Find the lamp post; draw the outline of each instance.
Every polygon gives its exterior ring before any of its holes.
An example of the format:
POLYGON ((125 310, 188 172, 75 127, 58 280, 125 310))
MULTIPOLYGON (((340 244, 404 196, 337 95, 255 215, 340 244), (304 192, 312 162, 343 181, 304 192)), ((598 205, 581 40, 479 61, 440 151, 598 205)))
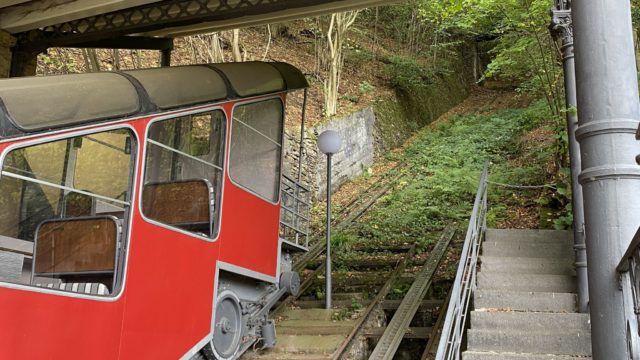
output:
POLYGON ((326 198, 327 202, 326 211, 326 258, 325 291, 325 309, 332 309, 331 278, 331 210, 331 171, 332 155, 338 152, 342 144, 342 140, 337 132, 333 130, 327 130, 319 135, 317 143, 320 151, 327 155, 327 183, 326 198))

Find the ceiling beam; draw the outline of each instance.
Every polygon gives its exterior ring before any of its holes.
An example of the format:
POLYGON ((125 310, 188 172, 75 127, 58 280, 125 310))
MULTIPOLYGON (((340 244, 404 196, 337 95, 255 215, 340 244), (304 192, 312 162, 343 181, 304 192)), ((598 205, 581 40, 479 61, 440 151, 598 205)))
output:
POLYGON ((11 6, 28 2, 29 0, 0 0, 0 8, 10 7, 11 6))
POLYGON ((174 28, 174 36, 190 33, 204 32, 216 24, 225 24, 217 29, 238 27, 317 15, 376 5, 385 5, 396 1, 366 0, 165 0, 135 7, 60 23, 24 33, 14 34, 18 39, 17 47, 24 51, 40 51, 48 47, 59 46, 71 47, 75 44, 134 34, 146 34, 165 33, 164 29, 174 28), (182 32, 181 28, 188 29, 182 32))
POLYGON ((217 21, 203 23, 181 27, 168 27, 160 30, 144 33, 145 36, 178 37, 233 29, 252 26, 256 26, 270 24, 303 18, 319 16, 339 12, 361 9, 369 7, 392 5, 402 3, 404 0, 351 0, 349 1, 340 1, 326 2, 323 4, 299 8, 292 8, 281 11, 256 15, 236 17, 217 21))
POLYGON ((11 0, 1 1, 0 6, 4 3, 16 5, 0 9, 0 29, 1 29, 13 34, 36 29, 48 26, 115 11, 156 2, 160 1, 158 0, 44 0, 29 1, 11 0))
POLYGON ((122 37, 104 39, 100 40, 77 43, 66 47, 87 48, 120 49, 129 49, 136 50, 134 49, 149 50, 173 50, 174 46, 173 39, 171 38, 143 37, 145 36, 120 36, 122 37))

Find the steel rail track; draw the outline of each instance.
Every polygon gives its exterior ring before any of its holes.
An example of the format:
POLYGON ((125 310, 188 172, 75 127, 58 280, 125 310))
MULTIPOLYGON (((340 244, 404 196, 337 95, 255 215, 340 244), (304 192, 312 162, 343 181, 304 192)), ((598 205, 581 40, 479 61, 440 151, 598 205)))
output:
MULTIPOLYGON (((433 277, 447 250, 455 232, 456 226, 452 223, 445 228, 431 255, 425 264, 424 269, 417 277, 408 293, 396 311, 395 315, 379 340, 378 344, 389 343, 387 354, 380 359, 391 359, 409 328, 409 323, 415 315, 429 288, 433 277), (385 339, 392 337, 392 343, 385 339), (402 320, 393 320, 399 317, 399 313, 402 320)), ((352 346, 352 341, 362 335, 365 330, 364 326, 373 315, 373 310, 383 302, 394 284, 398 279, 412 259, 415 254, 415 243, 403 259, 399 262, 394 271, 375 297, 358 320, 352 331, 333 355, 332 359, 337 360, 347 356, 346 352, 352 346)), ((438 330, 434 327, 431 331, 431 336, 438 330)))
POLYGON ((402 302, 389 323, 369 358, 371 360, 381 360, 392 359, 398 349, 403 338, 406 330, 409 326, 427 292, 430 287, 437 269, 445 255, 456 230, 456 224, 451 224, 446 227, 423 268, 416 277, 411 287, 405 296, 402 302))
MULTIPOLYGON (((337 230, 343 229, 357 220, 363 215, 383 196, 391 190, 405 174, 398 174, 385 183, 377 182, 355 196, 353 200, 349 202, 348 207, 356 205, 363 199, 362 195, 377 187, 383 187, 355 210, 344 219, 334 224, 337 230)), ((323 274, 325 270, 324 265, 320 265, 311 272, 305 275, 301 285, 297 296, 291 295, 287 297, 283 300, 272 310, 271 315, 278 314, 294 301, 310 287, 316 277, 323 274)), ((300 273, 307 268, 307 266, 322 255, 326 248, 325 242, 318 242, 305 254, 296 260, 292 270, 300 273)), ((391 171, 399 168, 405 164, 400 164, 389 170, 391 171)), ((316 232, 315 236, 319 236, 316 232)))

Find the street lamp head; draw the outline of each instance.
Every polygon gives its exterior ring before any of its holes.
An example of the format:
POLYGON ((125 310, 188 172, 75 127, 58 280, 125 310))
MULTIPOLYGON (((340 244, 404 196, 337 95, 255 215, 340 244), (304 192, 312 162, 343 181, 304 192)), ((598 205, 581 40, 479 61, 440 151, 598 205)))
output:
POLYGON ((319 135, 317 142, 319 148, 321 152, 328 155, 332 155, 336 153, 340 150, 342 144, 342 140, 337 132, 333 130, 327 130, 319 135))

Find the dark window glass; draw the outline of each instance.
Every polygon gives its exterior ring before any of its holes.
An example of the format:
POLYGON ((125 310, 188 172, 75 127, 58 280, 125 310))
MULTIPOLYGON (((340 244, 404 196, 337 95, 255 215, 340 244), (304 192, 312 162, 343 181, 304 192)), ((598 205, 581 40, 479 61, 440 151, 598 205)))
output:
POLYGON ((191 115, 156 122, 151 125, 147 141, 145 177, 142 198, 142 210, 147 218, 203 236, 214 237, 217 232, 219 207, 221 196, 224 143, 224 115, 222 111, 215 111, 191 115))
POLYGON ((121 273, 117 272, 124 262, 123 230, 126 226, 130 205, 129 196, 132 178, 132 133, 128 130, 116 130, 77 137, 21 148, 10 152, 2 165, 0 184, 0 281, 4 281, 95 295, 115 295, 121 273))
POLYGON ((229 170, 231 179, 236 183, 261 197, 273 202, 277 202, 279 193, 282 144, 283 120, 283 107, 279 98, 265 101, 238 106, 234 110, 231 135, 231 144, 229 170))

